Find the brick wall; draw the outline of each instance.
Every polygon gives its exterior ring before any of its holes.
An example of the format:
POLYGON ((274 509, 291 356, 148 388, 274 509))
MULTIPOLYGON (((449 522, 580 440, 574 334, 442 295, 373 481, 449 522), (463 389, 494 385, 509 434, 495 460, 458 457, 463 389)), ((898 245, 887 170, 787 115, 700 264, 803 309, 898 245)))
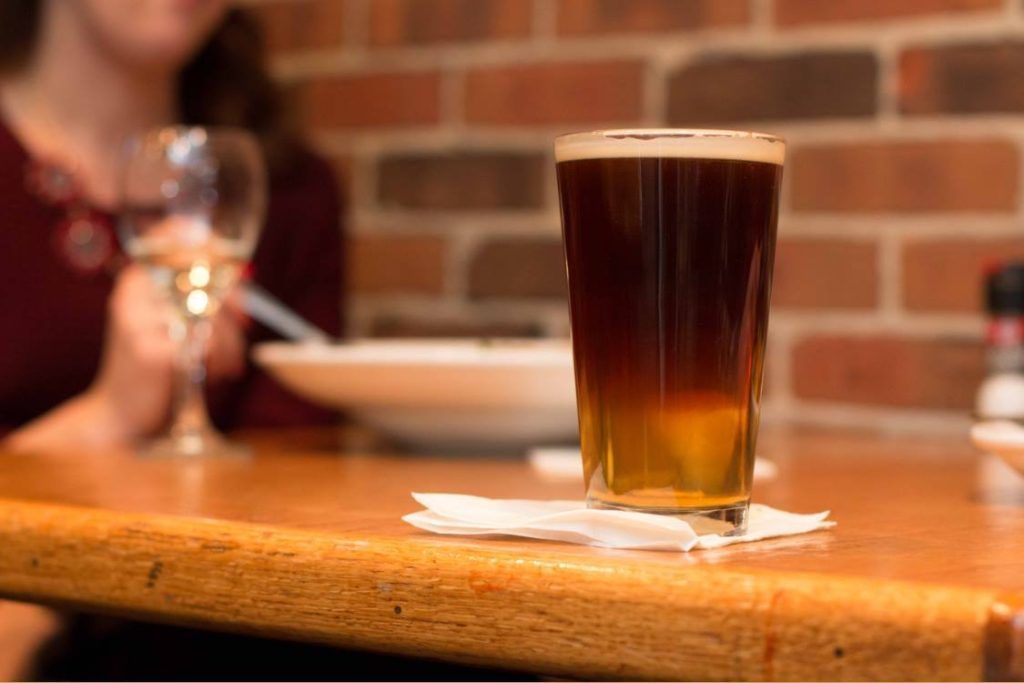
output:
POLYGON ((756 129, 785 135, 790 143, 769 349, 767 419, 899 429, 962 429, 982 370, 979 273, 990 260, 1024 253, 1021 157, 1024 143, 1024 9, 1021 0, 257 0, 254 6, 267 25, 277 72, 297 98, 317 145, 345 171, 354 246, 349 272, 353 290, 351 332, 356 335, 558 335, 567 330, 558 217, 550 145, 556 133, 607 126, 715 126, 756 129))

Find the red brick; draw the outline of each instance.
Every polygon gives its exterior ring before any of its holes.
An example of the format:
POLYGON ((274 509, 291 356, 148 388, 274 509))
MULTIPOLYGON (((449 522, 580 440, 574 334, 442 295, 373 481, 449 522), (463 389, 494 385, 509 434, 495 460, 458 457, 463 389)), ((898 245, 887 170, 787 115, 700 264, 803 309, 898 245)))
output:
POLYGON ((791 206, 798 211, 872 212, 951 212, 974 211, 1009 212, 1015 210, 1017 201, 1018 155, 1012 143, 1001 140, 938 140, 919 141, 871 142, 798 148, 792 152, 789 172, 791 176, 791 206))
POLYGON ((956 14, 981 10, 1002 8, 1003 0, 775 0, 774 18, 776 23, 783 26, 798 26, 817 23, 862 22, 913 17, 932 14, 956 14))
POLYGON ((754 56, 742 54, 715 54, 699 58, 673 74, 668 83, 668 120, 672 125, 711 124, 741 121, 790 120, 837 117, 865 117, 875 114, 877 95, 877 59, 870 52, 803 52, 778 56, 754 56))
POLYGON ((274 53, 285 53, 308 49, 327 49, 341 46, 343 41, 344 3, 339 0, 277 0, 256 4, 249 7, 261 25, 269 48, 274 53))
POLYGON ((841 309, 862 309, 876 307, 878 298, 877 244, 838 239, 796 238, 779 241, 776 254, 772 300, 773 305, 781 308, 802 309, 836 308, 841 309))
POLYGON ((485 244, 474 256, 469 268, 469 293, 473 299, 519 299, 564 298, 567 292, 563 248, 560 240, 523 240, 501 239, 485 244))
POLYGON ((428 317, 419 317, 384 315, 372 321, 370 327, 371 336, 389 338, 481 338, 507 338, 540 337, 543 333, 543 327, 537 323, 528 322, 493 320, 461 319, 432 316, 428 317))
POLYGON ((904 52, 900 59, 900 107, 906 114, 916 114, 991 112, 1024 112, 1024 86, 1021 81, 1021 74, 1024 70, 1024 42, 997 42, 990 43, 914 49, 904 52))
POLYGON ((544 202, 545 156, 538 154, 491 152, 450 152, 435 154, 410 154, 385 157, 378 164, 378 200, 382 206, 390 208, 467 210, 540 208, 544 202))
POLYGON ((736 26, 748 23, 750 19, 750 8, 747 0, 560 0, 558 11, 558 32, 564 35, 586 35, 616 33, 638 33, 689 30, 708 27, 736 26))
POLYGON ((357 294, 440 294, 443 289, 445 264, 445 243, 441 238, 430 236, 359 236, 353 239, 349 251, 348 276, 353 291, 357 294))
POLYGON ((440 116, 440 76, 435 72, 409 72, 342 75, 318 79, 306 83, 301 93, 303 107, 308 125, 314 128, 344 128, 403 127, 436 124, 440 116))
POLYGON ((550 63, 480 68, 470 71, 466 78, 465 116, 468 122, 501 126, 528 125, 634 123, 641 117, 643 97, 643 64, 637 61, 601 61, 550 63))
POLYGON ((920 339, 881 335, 861 336, 820 335, 808 338, 797 344, 792 352, 792 384, 795 394, 801 398, 845 403, 915 408, 966 410, 971 408, 975 391, 984 374, 983 350, 980 342, 961 339, 920 339))
POLYGON ((903 276, 903 304, 909 310, 935 312, 970 312, 983 310, 983 290, 986 267, 1010 259, 1024 259, 1024 237, 1013 239, 942 239, 907 244, 904 248, 902 264, 903 276))
POLYGON ((424 44, 444 42, 459 42, 489 39, 521 39, 530 35, 533 11, 532 3, 522 0, 373 0, 370 4, 370 42, 376 46, 394 46, 406 44, 424 44))

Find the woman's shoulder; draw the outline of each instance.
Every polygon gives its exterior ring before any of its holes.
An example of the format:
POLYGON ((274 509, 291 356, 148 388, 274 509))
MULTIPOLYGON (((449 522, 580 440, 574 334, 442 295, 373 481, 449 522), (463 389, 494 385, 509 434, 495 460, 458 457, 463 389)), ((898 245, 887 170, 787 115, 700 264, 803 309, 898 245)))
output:
POLYGON ((0 118, 0 176, 3 180, 0 184, 0 188, 14 189, 23 187, 20 179, 25 171, 29 157, 27 151, 8 126, 1 115, 0 118), (15 183, 14 179, 20 181, 15 183))
POLYGON ((291 151, 286 162, 271 163, 267 217, 261 242, 264 251, 277 249, 288 243, 293 249, 299 242, 333 240, 340 232, 344 203, 336 173, 332 163, 304 145, 291 151))
POLYGON ((339 179, 334 166, 330 161, 314 151, 306 145, 302 144, 294 147, 287 152, 287 156, 271 163, 270 186, 271 204, 300 202, 305 203, 330 203, 336 207, 340 206, 342 200, 339 179))

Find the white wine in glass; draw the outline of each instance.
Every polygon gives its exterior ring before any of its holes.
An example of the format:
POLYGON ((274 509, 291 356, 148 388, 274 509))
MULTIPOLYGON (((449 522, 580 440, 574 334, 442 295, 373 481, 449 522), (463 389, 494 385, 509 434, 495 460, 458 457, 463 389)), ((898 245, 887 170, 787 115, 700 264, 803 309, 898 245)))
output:
POLYGON ((243 454, 245 449, 224 439, 211 425, 204 399, 205 357, 212 319, 253 253, 265 211, 266 174, 259 146, 248 132, 224 128, 168 127, 133 137, 125 144, 121 175, 121 216, 118 229, 127 253, 144 266, 175 310, 177 323, 171 331, 180 346, 173 413, 168 433, 143 447, 143 452, 152 455, 214 456, 243 454))

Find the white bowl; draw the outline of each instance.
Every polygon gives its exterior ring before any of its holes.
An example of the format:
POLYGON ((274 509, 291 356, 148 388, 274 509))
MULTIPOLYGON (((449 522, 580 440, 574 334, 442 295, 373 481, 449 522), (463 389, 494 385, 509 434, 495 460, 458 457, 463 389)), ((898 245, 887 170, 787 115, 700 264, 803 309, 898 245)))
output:
POLYGON ((416 446, 435 448, 512 448, 573 439, 577 432, 576 409, 571 350, 567 341, 398 340, 394 341, 360 341, 335 345, 298 344, 282 342, 259 344, 254 351, 255 360, 285 386, 312 402, 338 409, 400 441, 416 446))

